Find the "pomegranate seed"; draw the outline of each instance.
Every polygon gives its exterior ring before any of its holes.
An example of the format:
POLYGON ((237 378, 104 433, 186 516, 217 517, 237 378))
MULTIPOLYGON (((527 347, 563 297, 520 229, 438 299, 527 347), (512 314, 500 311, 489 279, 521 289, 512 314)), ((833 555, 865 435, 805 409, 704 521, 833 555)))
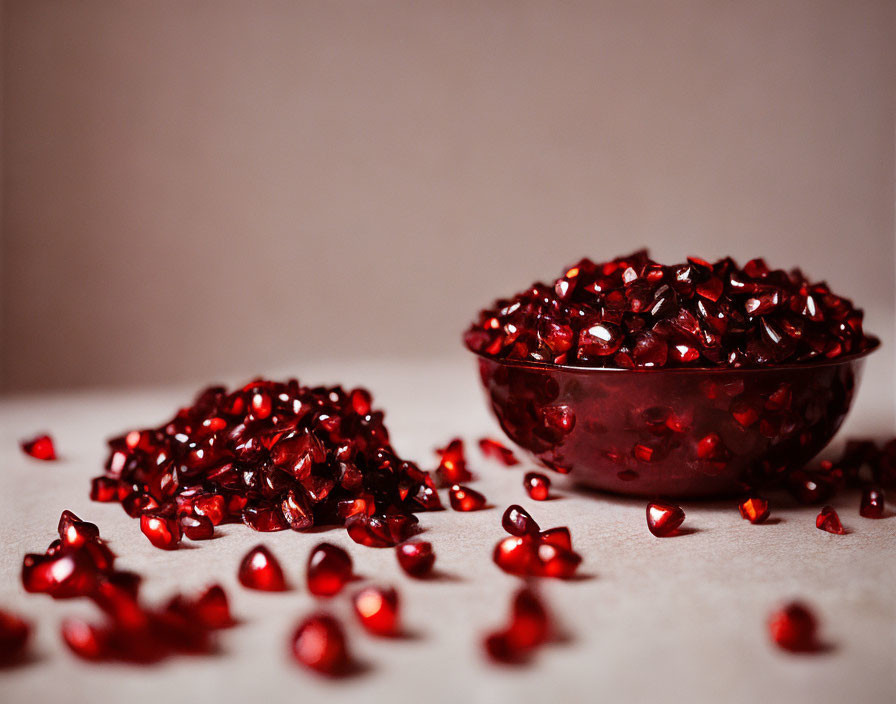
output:
POLYGON ((551 483, 549 478, 543 474, 534 472, 528 472, 524 478, 524 488, 531 499, 538 501, 548 500, 549 496, 551 483))
POLYGON ((26 592, 46 593, 55 598, 69 598, 89 595, 93 592, 97 579, 97 568, 85 551, 75 551, 67 553, 59 553, 51 556, 30 554, 24 556, 21 579, 26 592))
POLYGON ((758 524, 763 522, 768 518, 769 514, 768 501, 762 498, 756 497, 749 497, 739 504, 739 510, 743 519, 748 520, 753 524, 758 524))
POLYGON ((352 391, 350 395, 352 408, 357 415, 362 416, 366 416, 371 412, 372 398, 369 392, 362 388, 357 388, 352 391))
POLYGON ((555 527, 540 532, 539 537, 540 542, 553 545, 564 549, 570 551, 572 550, 572 544, 570 530, 566 527, 555 527))
POLYGON ((219 525, 223 522, 227 512, 226 502, 223 496, 215 494, 200 494, 192 498, 190 504, 190 508, 193 514, 197 516, 205 516, 210 520, 213 526, 219 525))
POLYGON ((884 492, 880 490, 871 488, 867 488, 863 490, 859 512, 862 517, 878 519, 884 517, 885 503, 884 492))
POLYGON ((548 613, 539 597, 531 589, 523 588, 516 593, 512 602, 511 619, 510 624, 505 632, 511 647, 525 650, 537 647, 547 640, 550 627, 548 613))
POLYGON ((43 434, 29 440, 20 442, 21 449, 32 458, 45 461, 52 461, 57 459, 54 444, 52 438, 47 434, 43 434))
POLYGON ((329 597, 339 593, 352 578, 353 574, 352 560, 346 551, 339 547, 328 543, 321 543, 312 550, 309 557, 307 568, 307 582, 309 591, 316 596, 329 597))
POLYGON ((817 622, 815 617, 805 604, 794 602, 773 613, 769 621, 769 630, 772 641, 781 648, 793 652, 810 652, 818 649, 817 636, 817 622))
POLYGON ((506 664, 519 663, 523 658, 525 654, 513 647, 508 636, 507 632, 502 630, 488 634, 485 638, 483 644, 487 654, 493 661, 506 664))
POLYGON ((698 458, 703 460, 716 458, 720 452, 721 444, 721 440, 718 434, 714 433, 709 433, 698 442, 697 449, 697 454, 698 458))
POLYGON ((536 542, 529 536, 510 536, 500 541, 496 546, 493 555, 493 561, 504 571, 514 575, 523 576, 531 574, 537 561, 536 552, 536 542))
POLYGON ((30 625, 17 615, 0 609, 0 665, 8 665, 21 658, 30 635, 31 629, 30 625))
POLYGON ((457 484, 453 484, 449 491, 449 498, 452 509, 456 511, 466 512, 479 510, 485 507, 486 502, 486 498, 480 493, 468 487, 457 484))
POLYGON ((647 506, 646 514, 648 528, 653 535, 657 537, 667 537, 675 535, 685 518, 685 512, 678 506, 671 504, 651 502, 647 506))
POLYGON ((516 536, 531 535, 539 534, 540 528, 536 522, 527 511, 520 506, 516 505, 512 505, 506 509, 502 519, 502 526, 506 532, 516 536))
POLYGON ((391 527, 385 518, 378 516, 369 516, 365 514, 358 514, 346 520, 346 530, 350 538, 357 543, 369 547, 383 548, 392 547, 405 538, 409 532, 409 526, 400 525, 396 522, 395 526, 391 527))
POLYGON ((467 468, 463 441, 459 438, 455 438, 444 448, 436 451, 440 456, 440 463, 436 473, 443 485, 449 485, 472 480, 473 476, 467 468))
POLYGON ((228 599, 225 590, 219 585, 213 585, 200 595, 196 601, 195 606, 196 615, 205 627, 213 629, 226 628, 234 623, 230 611, 228 599))
POLYGON ((91 500, 99 502, 114 502, 118 500, 118 493, 119 483, 117 479, 106 477, 96 477, 91 482, 91 487, 90 496, 91 500))
POLYGON ((291 646, 293 657, 301 664, 321 674, 329 676, 338 676, 346 673, 350 664, 344 632, 338 621, 326 614, 315 614, 302 621, 293 635, 291 646))
POLYGON ((280 506, 283 515, 290 528, 297 531, 303 531, 313 526, 314 521, 312 512, 308 502, 301 493, 294 491, 290 491, 282 501, 280 506))
POLYGON ((833 493, 833 488, 829 482, 817 474, 798 470, 790 473, 787 480, 790 493, 800 503, 808 505, 820 503, 829 498, 833 493))
POLYGON ((399 612, 398 595, 394 588, 387 588, 370 586, 363 589, 354 595, 353 604, 356 615, 366 630, 375 635, 382 636, 395 636, 399 631, 399 612))
POLYGON ((238 577, 241 584, 248 588, 266 591, 286 591, 285 577, 279 562, 265 546, 259 545, 251 550, 243 559, 238 570, 238 577))
POLYGON ((82 546, 88 542, 93 542, 99 539, 99 529, 95 524, 83 521, 72 512, 68 510, 64 510, 61 515, 58 525, 58 533, 63 546, 77 548, 82 546))
POLYGON ((214 525, 208 517, 201 515, 181 515, 178 520, 180 529, 185 536, 192 540, 207 540, 213 538, 214 534, 214 525))
POLYGON ((69 619, 62 623, 61 632, 63 640, 72 652, 80 658, 88 660, 99 660, 108 657, 112 646, 108 631, 96 627, 81 620, 69 619))
POLYGON ((141 530, 144 534, 155 547, 168 550, 176 549, 181 539, 180 527, 174 518, 161 515, 144 513, 140 519, 141 530))
POLYGON ((289 525, 279 507, 263 506, 246 506, 241 513, 243 523, 254 530, 261 532, 274 532, 287 529, 289 525))
POLYGON ((582 560, 581 555, 552 543, 542 543, 537 547, 536 556, 538 564, 536 574, 543 576, 563 579, 567 579, 573 576, 577 570, 582 560))
POLYGON ((840 535, 846 534, 838 515, 835 509, 830 506, 824 506, 820 512, 816 519, 816 527, 827 532, 840 535))
POLYGON ((396 553, 399 564, 408 575, 419 578, 429 575, 432 571, 435 560, 435 556, 431 543, 423 541, 410 541, 397 546, 396 553))
POLYGON ((507 466, 514 466, 520 463, 512 451, 501 443, 491 438, 481 438, 478 443, 481 451, 485 456, 498 461, 507 466))

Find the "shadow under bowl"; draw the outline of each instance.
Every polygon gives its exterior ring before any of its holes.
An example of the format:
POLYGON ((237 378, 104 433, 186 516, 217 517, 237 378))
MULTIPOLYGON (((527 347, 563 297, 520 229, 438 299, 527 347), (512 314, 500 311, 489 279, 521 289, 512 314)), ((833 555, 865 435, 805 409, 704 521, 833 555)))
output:
POLYGON ((804 466, 828 444, 844 420, 857 391, 866 356, 880 346, 876 339, 861 353, 832 360, 749 369, 677 368, 643 369, 581 368, 498 359, 477 353, 480 375, 491 409, 508 437, 547 467, 569 475, 574 482, 593 488, 625 495, 704 498, 729 496, 778 483, 788 471, 804 466))

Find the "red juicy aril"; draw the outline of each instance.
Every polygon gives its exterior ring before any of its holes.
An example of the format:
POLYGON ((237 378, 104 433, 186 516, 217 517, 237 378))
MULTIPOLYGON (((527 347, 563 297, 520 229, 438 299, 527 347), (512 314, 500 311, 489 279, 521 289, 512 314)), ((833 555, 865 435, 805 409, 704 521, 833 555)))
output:
POLYGON ((346 551, 339 547, 328 543, 322 543, 313 549, 309 557, 307 568, 307 583, 309 591, 316 596, 330 597, 340 592, 345 585, 352 579, 353 573, 352 560, 346 551))
POLYGON ((49 435, 43 434, 26 441, 22 441, 20 444, 22 450, 31 457, 39 460, 48 461, 56 460, 57 458, 53 441, 49 435))
POLYGON ((524 480, 524 488, 531 499, 538 501, 543 501, 548 499, 550 491, 551 482, 549 478, 543 474, 534 472, 530 472, 525 475, 524 480))
POLYGON ((140 517, 140 526, 143 533, 155 547, 168 550, 176 549, 182 537, 180 526, 173 516, 151 513, 143 513, 140 517))
POLYGON ((828 506, 824 506, 821 510, 816 519, 816 527, 827 532, 840 535, 846 534, 835 508, 828 506))
MULTIPOLYGON (((646 249, 602 264, 586 259, 569 268, 552 284, 536 283, 509 300, 501 299, 481 312, 465 334, 465 345, 475 352, 492 357, 588 367, 644 368, 667 367, 752 367, 835 358, 862 351, 873 343, 862 330, 863 313, 848 300, 833 294, 825 283, 812 283, 799 271, 771 270, 762 259, 753 259, 742 268, 729 257, 712 264, 696 257, 675 265, 662 265, 650 259, 646 249)), ((744 424, 755 422, 755 410, 744 409, 736 416, 744 424)))
POLYGON ((396 589, 373 586, 367 586, 353 596, 353 606, 356 614, 363 627, 369 632, 375 635, 389 637, 397 635, 400 631, 399 622, 399 601, 396 589))
POLYGON ((449 489, 449 499, 451 507, 456 511, 464 512, 475 511, 484 508, 486 501, 486 497, 479 492, 468 487, 456 484, 449 489))
POLYGON ((8 665, 20 658, 24 652, 31 630, 30 625, 17 615, 0 609, 0 665, 8 665))
POLYGON ((769 514, 768 501, 759 497, 751 497, 739 503, 739 510, 743 519, 748 520, 754 524, 762 523, 768 518, 769 514))
POLYGON ((248 588, 264 591, 283 591, 287 588, 284 573, 278 561, 270 551, 262 544, 249 551, 243 559, 238 569, 238 578, 241 584, 248 588))
POLYGON ((520 463, 512 451, 501 443, 491 438, 481 438, 478 443, 481 451, 485 456, 498 461, 507 466, 514 466, 520 463))
POLYGON ((507 509, 502 520, 502 525, 511 535, 498 542, 493 553, 493 560, 503 571, 522 577, 532 576, 551 577, 565 579, 573 576, 582 560, 581 556, 572 549, 569 531, 566 527, 559 527, 541 531, 532 517, 520 507, 512 506, 507 509))
MULTIPOLYGON (((344 524, 349 516, 341 507, 359 505, 370 517, 409 516, 414 512, 442 508, 432 478, 414 464, 397 456, 390 444, 382 412, 370 408, 370 394, 361 388, 348 392, 340 387, 307 387, 292 379, 284 383, 258 379, 231 393, 221 387, 210 387, 199 394, 192 405, 181 409, 170 421, 158 427, 132 431, 111 440, 105 475, 92 481, 91 497, 100 501, 118 500, 132 517, 205 516, 214 526, 224 522, 242 522, 257 531, 306 530, 314 526, 344 524)), ((152 520, 148 536, 162 547, 171 547, 178 529, 152 520), (172 537, 160 535, 163 527, 172 537)), ((195 535, 205 537, 207 524, 185 520, 195 535)))
POLYGON ((440 462, 436 474, 442 486, 449 486, 463 482, 471 481, 473 477, 472 473, 467 469, 463 439, 455 438, 445 448, 441 448, 436 451, 440 458, 440 462))
POLYGON ((435 555, 431 543, 424 541, 410 541, 397 546, 396 551, 398 562, 402 569, 410 576, 420 578, 427 576, 431 573, 435 562, 435 555))
POLYGON ((885 506, 884 493, 880 490, 868 488, 863 491, 860 506, 860 515, 864 517, 878 519, 884 517, 885 506))
POLYGON ((798 602, 793 602, 773 613, 770 618, 768 626, 772 641, 781 648, 793 652, 813 652, 819 648, 817 637, 817 620, 809 608, 798 602))
POLYGON ((685 513, 679 506, 671 504, 653 502, 648 504, 646 511, 647 524, 650 532, 657 537, 668 537, 676 534, 678 530, 685 518, 685 513))
POLYGON ((520 663, 537 648, 548 640, 550 633, 550 621, 546 608, 536 593, 524 587, 515 594, 512 604, 509 625, 486 636, 484 644, 487 653, 493 660, 504 663, 520 663))
POLYGON ((338 621, 328 614, 315 614, 302 621, 297 628, 291 640, 291 651, 295 659, 301 664, 321 674, 329 676, 339 676, 347 673, 350 663, 344 632, 338 621))

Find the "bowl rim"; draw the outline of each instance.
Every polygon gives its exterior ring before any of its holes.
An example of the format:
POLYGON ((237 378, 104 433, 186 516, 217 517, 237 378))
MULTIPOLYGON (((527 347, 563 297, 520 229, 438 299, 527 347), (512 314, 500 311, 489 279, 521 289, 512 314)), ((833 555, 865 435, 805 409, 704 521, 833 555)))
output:
POLYGON ((665 374, 699 373, 730 374, 760 373, 777 371, 818 369, 842 365, 861 360, 882 347, 881 339, 868 335, 869 347, 859 352, 831 359, 801 363, 778 364, 761 367, 658 367, 654 368, 644 367, 635 368, 603 367, 589 367, 553 364, 526 360, 499 358, 473 350, 464 345, 468 351, 482 359, 502 365, 546 371, 556 371, 585 374, 612 373, 665 374))

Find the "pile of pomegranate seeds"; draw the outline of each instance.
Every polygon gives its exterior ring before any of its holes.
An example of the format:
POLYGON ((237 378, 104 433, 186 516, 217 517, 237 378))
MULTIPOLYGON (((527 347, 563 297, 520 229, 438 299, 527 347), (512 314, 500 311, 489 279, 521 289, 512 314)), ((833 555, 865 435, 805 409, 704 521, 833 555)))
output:
POLYGON ((43 434, 29 440, 20 442, 21 449, 28 455, 36 459, 46 461, 52 461, 57 459, 54 444, 52 438, 47 434, 43 434))
POLYGON ((816 519, 816 527, 821 530, 831 533, 841 535, 846 534, 835 508, 828 506, 824 506, 820 512, 816 519))
POLYGON ((455 438, 444 448, 440 448, 435 451, 440 456, 440 462, 435 474, 443 487, 473 480, 473 476, 467 467, 463 439, 455 438))
POLYGON ((739 510, 743 519, 748 520, 753 524, 758 524, 763 522, 769 517, 769 512, 768 501, 759 497, 749 497, 739 504, 739 510))
POLYGON ((242 585, 248 588, 263 591, 283 591, 288 588, 282 568, 274 555, 262 544, 249 551, 243 559, 238 569, 238 579, 242 585))
POLYGON ((772 641, 781 648, 793 652, 812 652, 819 649, 819 644, 817 638, 817 620, 809 608, 799 602, 793 602, 772 614, 769 620, 769 631, 772 641))
POLYGON ((652 502, 647 505, 646 512, 647 525, 650 532, 657 537, 669 537, 677 534, 678 530, 685 518, 685 513, 679 506, 671 504, 652 502))
POLYGON ((396 547, 397 560, 402 569, 411 577, 422 578, 431 574, 436 558, 431 543, 424 541, 409 541, 396 547))
POLYGON ((587 367, 752 367, 835 358, 865 350, 873 343, 862 330, 863 312, 846 299, 833 294, 825 283, 812 283, 799 271, 771 270, 761 258, 749 261, 742 269, 729 257, 712 264, 696 257, 681 264, 667 266, 654 262, 644 250, 599 265, 585 258, 569 269, 551 285, 536 283, 510 300, 500 299, 481 312, 464 337, 470 350, 493 357, 587 367))
POLYGON ((344 632, 340 623, 332 616, 321 612, 308 617, 299 624, 291 640, 291 650, 294 658, 302 665, 320 674, 332 677, 344 675, 349 671, 351 662, 348 652, 344 632))
POLYGON ((565 579, 573 576, 582 560, 581 556, 572 549, 571 537, 567 527, 557 527, 542 531, 535 520, 522 507, 513 505, 506 510, 502 518, 502 526, 511 535, 501 540, 496 546, 493 553, 493 561, 505 572, 524 577, 551 577, 565 579))
POLYGON ((394 588, 389 587, 367 586, 355 594, 352 601, 355 613, 363 627, 371 634, 382 637, 394 637, 400 633, 399 609, 398 594, 394 588))
POLYGON ((546 642, 550 635, 550 621, 547 611, 539 597, 527 587, 518 591, 513 598, 509 625, 486 636, 484 640, 484 646, 490 658, 501 663, 521 663, 539 646, 546 642))
POLYGON ((307 568, 307 583, 309 592, 316 596, 329 597, 337 595, 353 577, 353 564, 351 558, 346 551, 339 547, 328 543, 321 543, 312 550, 309 556, 307 568))
POLYGON ((212 631, 232 624, 225 592, 218 586, 212 586, 195 600, 176 595, 163 609, 144 606, 139 597, 140 576, 133 573, 116 570, 114 566, 115 556, 101 538, 96 526, 80 519, 70 511, 63 511, 58 528, 59 538, 52 543, 44 554, 27 554, 23 561, 22 582, 27 592, 48 594, 57 599, 84 597, 91 599, 106 615, 106 622, 98 626, 81 620, 69 620, 62 623, 62 639, 78 657, 93 660, 115 660, 144 663, 154 662, 176 653, 210 653, 212 631))
POLYGON ((484 495, 477 491, 465 486, 458 484, 453 484, 449 490, 449 501, 452 509, 456 511, 465 512, 480 510, 485 507, 487 501, 484 495))
POLYGON ((514 466, 520 463, 519 461, 511 450, 498 441, 490 438, 483 438, 478 441, 481 452, 487 457, 500 462, 506 466, 514 466))
POLYGON ((538 501, 543 501, 549 498, 551 482, 547 476, 541 473, 533 472, 528 472, 524 478, 524 488, 531 499, 538 501))
POLYGON ((304 530, 316 525, 344 524, 358 515, 385 522, 417 512, 442 508, 432 478, 414 464, 399 458, 391 447, 381 411, 371 410, 369 393, 361 388, 348 393, 340 387, 306 387, 293 380, 283 383, 259 379, 232 393, 219 386, 202 391, 191 406, 181 409, 171 421, 159 427, 132 431, 111 441, 105 475, 92 480, 91 497, 99 501, 119 501, 130 516, 141 517, 141 528, 154 545, 167 549, 176 547, 182 532, 204 539, 208 533, 206 521, 179 523, 179 516, 204 516, 213 524, 241 521, 257 531, 304 530))
POLYGON ((24 653, 31 631, 30 625, 16 614, 0 609, 0 666, 9 665, 20 659, 24 653))

